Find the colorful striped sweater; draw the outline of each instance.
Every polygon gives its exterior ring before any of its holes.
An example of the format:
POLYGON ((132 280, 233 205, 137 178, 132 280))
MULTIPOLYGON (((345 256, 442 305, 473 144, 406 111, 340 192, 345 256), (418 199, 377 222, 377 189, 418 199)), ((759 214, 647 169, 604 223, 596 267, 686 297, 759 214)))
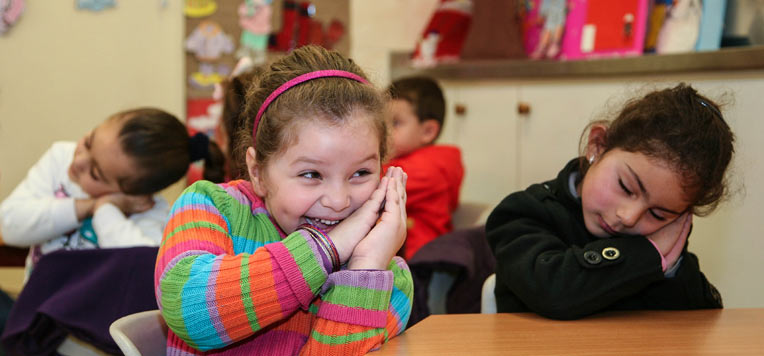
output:
POLYGON ((157 259, 155 274, 155 290, 159 306, 169 327, 167 355, 174 355, 358 355, 374 349, 404 330, 411 311, 413 284, 408 267, 402 259, 395 257, 387 270, 343 270, 328 274, 326 258, 310 236, 299 230, 284 237, 272 221, 262 201, 256 197, 248 181, 235 181, 220 185, 201 180, 186 189, 174 204, 157 259))

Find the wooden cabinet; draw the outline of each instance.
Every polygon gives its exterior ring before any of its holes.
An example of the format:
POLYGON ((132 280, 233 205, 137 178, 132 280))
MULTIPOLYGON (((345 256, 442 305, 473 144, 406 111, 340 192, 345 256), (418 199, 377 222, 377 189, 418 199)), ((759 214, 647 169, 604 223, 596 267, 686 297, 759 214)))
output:
POLYGON ((461 196, 463 201, 477 201, 494 205, 510 193, 524 188, 531 184, 553 178, 567 161, 577 155, 580 136, 584 128, 590 121, 613 116, 628 98, 684 81, 690 83, 702 93, 722 103, 724 116, 736 135, 736 153, 730 172, 731 197, 708 217, 695 217, 689 248, 699 256, 703 271, 722 293, 726 307, 764 307, 764 281, 760 275, 764 268, 764 228, 760 222, 764 208, 764 139, 764 122, 760 114, 763 103, 761 96, 764 91, 764 69, 754 70, 687 74, 610 77, 601 79, 549 78, 538 80, 503 78, 492 80, 472 80, 468 78, 440 79, 447 97, 448 113, 440 142, 461 146, 466 167, 466 173, 461 196), (456 114, 455 106, 464 107, 464 114, 456 114), (526 114, 518 113, 518 105, 525 107, 526 114))
POLYGON ((462 149, 463 159, 465 166, 465 175, 461 193, 464 201, 484 202, 493 205, 497 204, 504 195, 517 187, 517 176, 514 171, 517 164, 517 116, 514 112, 517 98, 515 87, 498 84, 470 83, 446 83, 444 87, 448 108, 446 120, 439 142, 457 145, 462 149), (458 105, 463 105, 464 113, 458 114, 454 108, 458 105))
POLYGON ((548 82, 542 83, 533 83, 462 81, 442 81, 449 111, 439 142, 453 144, 461 147, 466 168, 466 173, 462 191, 463 200, 496 204, 509 193, 526 187, 531 184, 554 178, 561 167, 569 160, 577 155, 580 135, 587 123, 595 117, 611 95, 614 89, 608 84, 575 81, 563 83, 548 82), (456 111, 457 106, 465 109, 462 115, 456 111))

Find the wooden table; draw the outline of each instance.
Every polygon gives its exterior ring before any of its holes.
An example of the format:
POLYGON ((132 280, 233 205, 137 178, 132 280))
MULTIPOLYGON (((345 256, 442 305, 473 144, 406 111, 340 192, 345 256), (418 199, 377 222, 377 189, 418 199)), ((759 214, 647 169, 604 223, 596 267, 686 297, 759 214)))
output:
POLYGON ((374 356, 391 355, 474 355, 478 356, 501 355, 764 355, 764 309, 720 309, 722 310, 613 312, 600 314, 574 321, 562 321, 547 319, 534 314, 458 314, 430 316, 370 354, 374 356))

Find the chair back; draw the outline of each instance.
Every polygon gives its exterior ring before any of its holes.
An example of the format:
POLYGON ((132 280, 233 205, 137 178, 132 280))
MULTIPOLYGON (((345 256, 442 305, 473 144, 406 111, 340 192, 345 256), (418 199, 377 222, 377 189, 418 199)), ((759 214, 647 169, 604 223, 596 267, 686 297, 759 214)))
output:
POLYGON ((489 276, 485 281, 482 288, 481 307, 481 314, 493 314, 497 313, 496 301, 494 292, 496 283, 496 277, 495 273, 489 276))
POLYGON ((492 208, 490 204, 479 202, 464 201, 459 203, 458 207, 452 214, 452 224, 454 230, 462 229, 484 224, 492 208))
POLYGON ((125 356, 143 356, 166 355, 167 339, 168 328, 159 310, 150 310, 125 316, 113 322, 109 329, 110 334, 125 356))

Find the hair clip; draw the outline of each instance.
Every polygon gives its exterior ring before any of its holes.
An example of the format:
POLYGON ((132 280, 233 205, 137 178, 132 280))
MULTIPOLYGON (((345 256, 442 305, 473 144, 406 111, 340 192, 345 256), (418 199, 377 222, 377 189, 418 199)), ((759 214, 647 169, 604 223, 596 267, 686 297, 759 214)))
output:
POLYGON ((701 105, 705 107, 710 109, 719 119, 726 123, 720 111, 714 106, 710 104, 703 99, 699 97, 697 99, 701 105))

